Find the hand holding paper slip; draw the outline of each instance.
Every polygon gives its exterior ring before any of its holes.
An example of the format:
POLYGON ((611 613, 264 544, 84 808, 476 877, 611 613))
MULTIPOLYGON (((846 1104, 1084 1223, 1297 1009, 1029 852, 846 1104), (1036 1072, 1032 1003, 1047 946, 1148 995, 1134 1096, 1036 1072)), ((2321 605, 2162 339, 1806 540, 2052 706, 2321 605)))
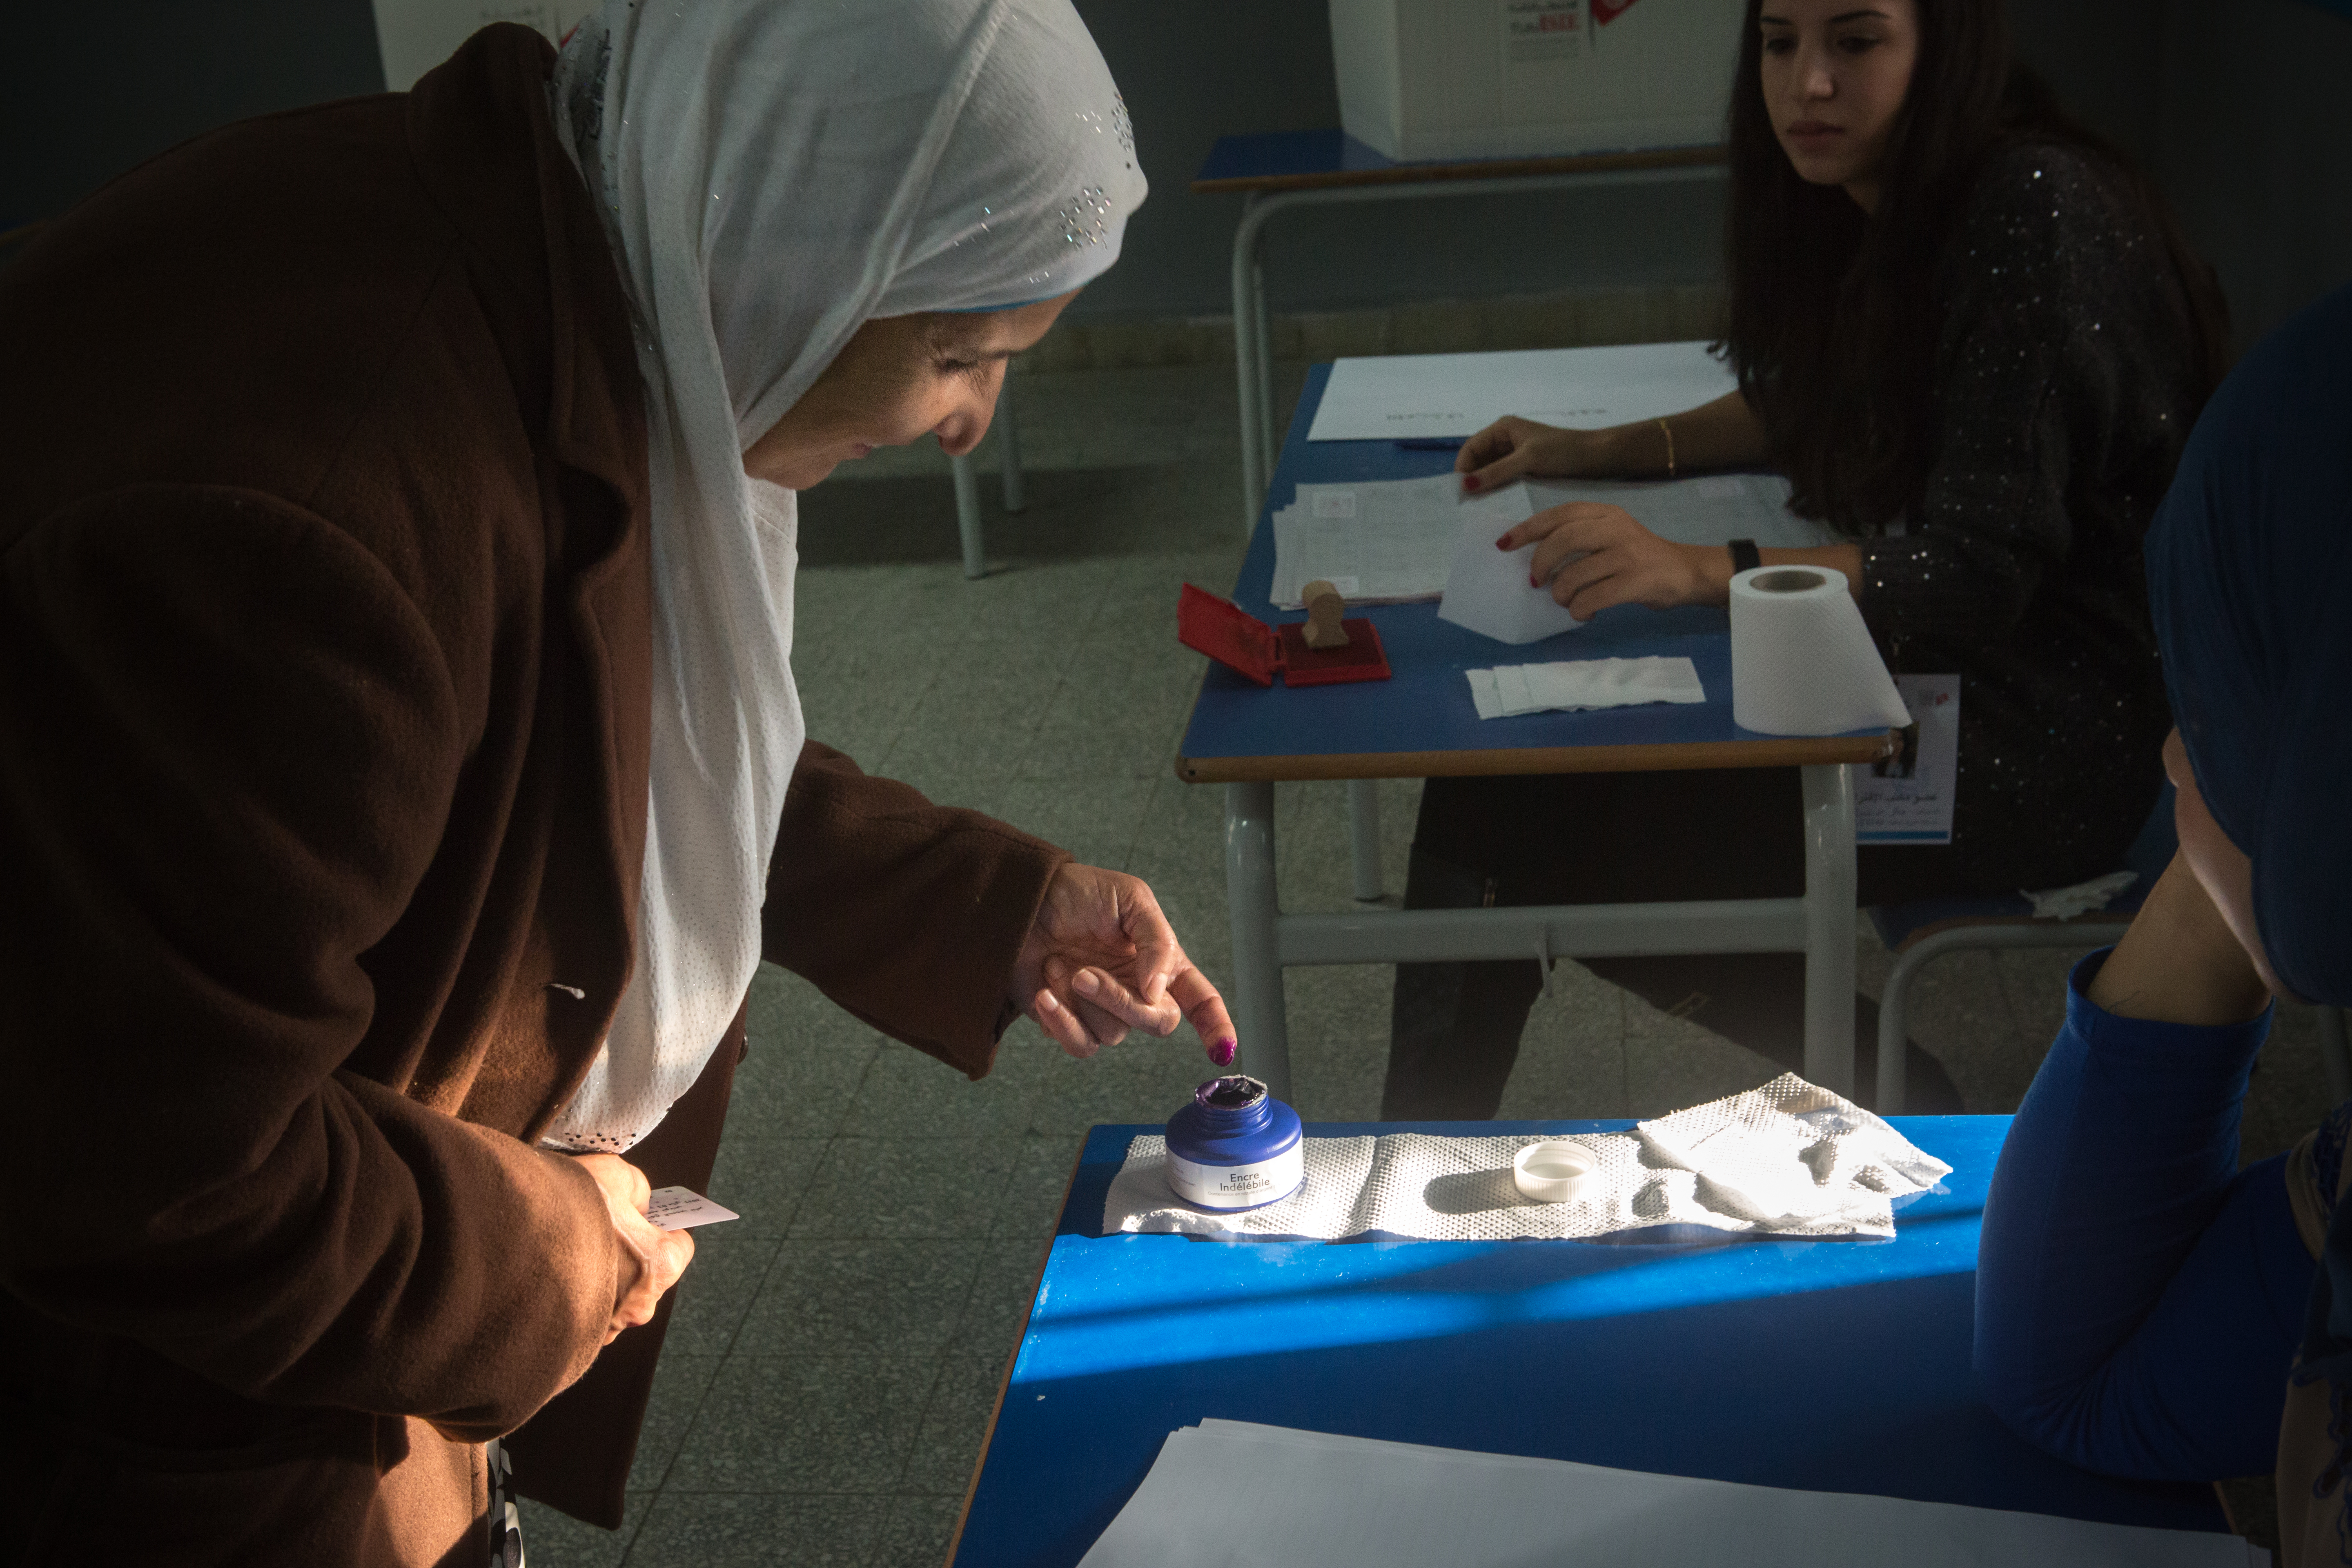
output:
POLYGON ((651 1192, 645 1217, 655 1226, 667 1232, 740 1218, 740 1215, 683 1186, 668 1186, 651 1192))

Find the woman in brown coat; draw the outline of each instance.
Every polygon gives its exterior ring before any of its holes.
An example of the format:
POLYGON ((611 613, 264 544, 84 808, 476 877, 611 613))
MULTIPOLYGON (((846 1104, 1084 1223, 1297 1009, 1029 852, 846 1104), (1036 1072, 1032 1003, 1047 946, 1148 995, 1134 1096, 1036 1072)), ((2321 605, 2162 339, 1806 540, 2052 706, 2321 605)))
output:
POLYGON ((20 1205, 0 1244, 0 1386, 18 1461, 5 1469, 0 1563, 480 1564, 506 1554, 503 1434, 534 1494, 614 1521, 663 1314, 692 1242, 642 1219, 646 1185, 707 1182, 757 962, 784 963, 874 1025, 978 1078, 1022 1011, 1076 1054, 1185 1017, 1229 1060, 1231 1024, 1144 889, 974 814, 940 807, 803 737, 789 668, 795 491, 867 448, 934 432, 951 451, 978 442, 1003 366, 1115 253, 1142 189, 1116 91, 1066 0, 919 0, 843 8, 713 0, 692 7, 614 5, 556 56, 521 28, 490 28, 414 90, 232 126, 137 169, 51 226, 0 279, 0 1019, 14 1125, 1 1144, 20 1205))

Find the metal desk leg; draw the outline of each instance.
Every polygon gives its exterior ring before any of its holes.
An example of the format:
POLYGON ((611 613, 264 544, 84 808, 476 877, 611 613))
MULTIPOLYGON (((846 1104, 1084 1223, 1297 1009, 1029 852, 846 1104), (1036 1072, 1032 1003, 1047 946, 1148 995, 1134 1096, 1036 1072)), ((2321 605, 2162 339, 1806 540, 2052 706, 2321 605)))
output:
POLYGON ((1259 442, 1265 416, 1258 405, 1261 388, 1255 336, 1260 320, 1258 250, 1262 214, 1256 192, 1244 195, 1243 216, 1237 226, 1232 265, 1232 290, 1242 459, 1242 495, 1244 538, 1254 530, 1267 479, 1265 455, 1259 442))
POLYGON ((985 574, 982 521, 977 479, 971 456, 968 453, 950 458, 965 575, 969 579, 978 579, 985 574))
POLYGON ((1025 493, 1012 375, 1009 368, 1001 384, 993 426, 999 437, 1003 510, 1017 514, 1025 509, 1025 493))
POLYGON ((1347 786, 1350 833, 1354 898, 1360 901, 1378 900, 1383 894, 1378 784, 1371 780, 1350 780, 1347 786))
POLYGON ((1817 1085, 1850 1098, 1854 1083, 1854 921, 1856 889, 1854 799, 1850 771, 1843 765, 1811 765, 1801 768, 1806 856, 1806 957, 1804 1077, 1817 1085))
POLYGON ((1268 298, 1265 288, 1261 256, 1253 258, 1255 317, 1253 337, 1257 387, 1260 468, 1268 487, 1279 450, 1273 395, 1271 370, 1272 354, 1268 298))
POLYGON ((1276 876, 1274 825, 1275 786, 1271 782, 1227 784, 1225 852, 1233 953, 1234 992, 1229 999, 1239 1036, 1238 1068, 1265 1081, 1275 1097, 1288 1101, 1291 1090, 1282 970, 1278 961, 1276 930, 1279 910, 1276 876))

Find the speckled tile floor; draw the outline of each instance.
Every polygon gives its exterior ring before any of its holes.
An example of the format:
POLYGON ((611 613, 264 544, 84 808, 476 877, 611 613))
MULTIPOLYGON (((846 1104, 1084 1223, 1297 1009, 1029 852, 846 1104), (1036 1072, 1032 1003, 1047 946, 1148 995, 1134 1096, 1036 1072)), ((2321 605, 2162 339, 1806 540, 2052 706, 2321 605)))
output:
MULTIPOLYGON (((863 1027, 797 978, 769 969, 754 987, 751 1041, 712 1190, 745 1219, 698 1233, 634 1474, 628 1526, 611 1533, 528 1506, 525 1526, 533 1568, 727 1568, 737 1563, 933 1568, 942 1561, 1080 1137, 1093 1122, 1162 1121, 1202 1070, 1190 1041, 1131 1043, 1084 1064, 1065 1058, 1024 1021, 1006 1037, 997 1071, 979 1085, 863 1027)), ((1016 519, 990 509, 991 577, 961 578, 946 461, 933 449, 887 453, 805 497, 795 663, 813 734, 944 801, 982 808, 1151 883, 1197 961, 1220 984, 1229 973, 1218 792, 1179 784, 1171 766, 1201 668, 1165 631, 1178 583, 1227 589, 1240 563, 1234 376, 1228 365, 1034 374, 1019 386, 1031 507, 1016 519)), ((1775 1066, 1562 963, 1531 1024, 1503 1111, 1517 1118, 1650 1115, 1755 1085, 1775 1066)), ((1959 953, 1928 972, 1915 994, 1915 1037, 1944 1062, 1973 1111, 2013 1110, 2060 1018, 2068 952, 1959 953)), ((1294 970, 1286 979, 1298 1107, 1310 1121, 1374 1118, 1385 1051, 1390 969, 1294 970)), ((1344 791, 1328 784, 1280 786, 1278 859, 1286 908, 1349 908, 1344 791)), ((2248 1158, 2285 1148, 2326 1106, 2311 1016, 2284 1010, 2246 1109, 2248 1158)), ((1381 788, 1386 864, 1396 892, 1420 786, 1402 781, 1381 788)), ((1862 988, 1875 994, 1891 960, 1858 922, 1862 988)), ((1279 376, 1286 403, 1302 375, 1293 365, 1279 376)))

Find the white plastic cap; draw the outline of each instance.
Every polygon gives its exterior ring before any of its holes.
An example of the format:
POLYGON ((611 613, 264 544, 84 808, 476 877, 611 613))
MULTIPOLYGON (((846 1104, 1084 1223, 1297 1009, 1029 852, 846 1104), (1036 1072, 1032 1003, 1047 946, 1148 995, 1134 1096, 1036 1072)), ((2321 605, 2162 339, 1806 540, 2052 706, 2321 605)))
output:
POLYGON ((1598 1154, 1586 1144, 1570 1141, 1556 1140, 1531 1143, 1519 1150, 1513 1162, 1514 1182, 1523 1195, 1540 1203, 1568 1202, 1580 1194, 1600 1165, 1598 1154))

